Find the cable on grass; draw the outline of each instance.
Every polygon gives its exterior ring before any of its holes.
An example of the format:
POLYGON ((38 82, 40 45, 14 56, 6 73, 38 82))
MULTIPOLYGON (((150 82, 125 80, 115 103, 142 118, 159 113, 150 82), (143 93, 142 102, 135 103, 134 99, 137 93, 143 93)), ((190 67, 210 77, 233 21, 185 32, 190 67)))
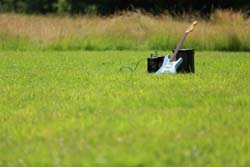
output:
POLYGON ((141 59, 135 63, 135 67, 133 68, 130 66, 124 66, 120 67, 119 73, 120 72, 125 70, 129 70, 131 72, 135 72, 137 69, 139 65, 143 60, 144 62, 144 59, 141 59))

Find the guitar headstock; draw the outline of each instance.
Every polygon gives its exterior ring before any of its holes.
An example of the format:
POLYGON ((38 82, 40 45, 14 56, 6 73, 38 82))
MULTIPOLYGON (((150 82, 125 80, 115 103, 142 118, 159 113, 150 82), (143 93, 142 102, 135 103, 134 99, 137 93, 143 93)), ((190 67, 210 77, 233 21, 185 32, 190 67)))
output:
POLYGON ((193 31, 195 26, 199 23, 196 21, 194 21, 185 32, 185 33, 189 33, 193 31))

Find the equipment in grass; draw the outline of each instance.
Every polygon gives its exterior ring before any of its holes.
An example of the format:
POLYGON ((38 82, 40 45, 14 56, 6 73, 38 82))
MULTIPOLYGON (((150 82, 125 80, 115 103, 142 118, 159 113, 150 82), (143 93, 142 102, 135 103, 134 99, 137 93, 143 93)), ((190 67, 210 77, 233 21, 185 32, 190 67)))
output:
POLYGON ((178 73, 177 72, 178 67, 180 66, 183 61, 184 60, 180 57, 177 61, 176 59, 177 55, 183 44, 188 34, 193 31, 195 26, 197 25, 197 21, 194 21, 188 28, 184 33, 181 39, 176 48, 172 57, 169 56, 171 55, 163 56, 158 56, 157 53, 154 55, 152 55, 152 53, 150 58, 148 58, 148 72, 151 73, 160 74, 165 73, 170 74, 168 73, 174 74, 178 73))
POLYGON ((162 66, 160 68, 156 73, 156 74, 167 73, 171 73, 175 74, 177 72, 177 68, 180 66, 183 61, 184 60, 180 57, 177 61, 171 61, 171 59, 169 55, 168 56, 164 56, 166 57, 164 58, 162 66))

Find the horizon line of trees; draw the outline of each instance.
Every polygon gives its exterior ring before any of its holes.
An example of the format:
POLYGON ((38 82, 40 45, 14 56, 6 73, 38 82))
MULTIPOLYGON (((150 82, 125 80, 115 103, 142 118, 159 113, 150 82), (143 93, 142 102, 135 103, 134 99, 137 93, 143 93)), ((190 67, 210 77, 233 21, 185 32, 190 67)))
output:
POLYGON ((171 14, 182 14, 183 12, 190 13, 195 12, 200 14, 203 16, 209 16, 214 10, 218 9, 225 9, 240 10, 250 14, 250 0, 186 0, 118 0, 55 0, 0 0, 0 12, 14 12, 18 13, 39 14, 44 14, 55 13, 62 14, 62 13, 71 15, 78 14, 85 14, 108 15, 113 14, 120 11, 128 10, 132 10, 139 9, 156 15, 161 13, 167 11, 171 14))

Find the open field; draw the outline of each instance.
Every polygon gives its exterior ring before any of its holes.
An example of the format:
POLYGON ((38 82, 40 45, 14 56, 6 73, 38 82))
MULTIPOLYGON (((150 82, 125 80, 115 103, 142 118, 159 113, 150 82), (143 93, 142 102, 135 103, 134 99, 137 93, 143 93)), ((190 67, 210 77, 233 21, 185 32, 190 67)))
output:
POLYGON ((226 11, 218 10, 209 19, 205 20, 195 16, 182 16, 172 17, 168 15, 154 16, 139 12, 131 12, 119 14, 110 17, 88 16, 77 16, 73 17, 65 16, 47 16, 31 15, 5 14, 0 14, 0 49, 3 50, 81 50, 151 50, 155 49, 166 50, 174 47, 184 31, 191 21, 198 20, 199 24, 194 32, 188 37, 189 42, 185 43, 186 47, 193 47, 197 50, 245 51, 250 51, 250 19, 244 17, 244 14, 240 12, 226 11))
POLYGON ((138 60, 148 57, 150 51, 126 51, 86 52, 76 51, 72 52, 34 51, 21 52, 17 51, 0 51, 0 58, 0 166, 83 166, 164 166, 209 166, 246 167, 250 166, 250 102, 250 67, 250 54, 246 52, 197 52, 195 57, 196 63, 196 74, 162 75, 158 76, 146 74, 146 61, 142 62, 135 73, 124 71, 119 73, 119 68, 123 65, 129 65, 138 60))

